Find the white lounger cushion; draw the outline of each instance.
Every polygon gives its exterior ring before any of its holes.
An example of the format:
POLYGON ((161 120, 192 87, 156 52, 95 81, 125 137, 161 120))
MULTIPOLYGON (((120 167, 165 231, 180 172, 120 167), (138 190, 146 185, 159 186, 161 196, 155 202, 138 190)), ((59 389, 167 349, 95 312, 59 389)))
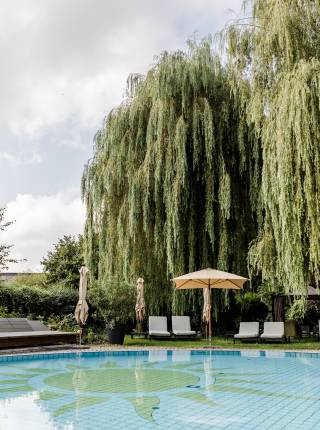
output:
POLYGON ((255 338, 259 336, 259 322, 240 322, 239 333, 234 335, 234 338, 241 339, 241 338, 246 339, 251 338, 255 338))
POLYGON ((189 316, 172 316, 172 332, 176 335, 182 335, 191 336, 196 334, 196 332, 192 330, 191 331, 190 318, 189 316))
POLYGON ((270 339, 283 338, 285 335, 284 326, 284 322, 265 322, 264 325, 264 330, 262 334, 261 333, 261 338, 266 338, 270 339))
POLYGON ((160 336, 170 336, 170 334, 167 330, 167 317, 149 316, 149 335, 160 336))

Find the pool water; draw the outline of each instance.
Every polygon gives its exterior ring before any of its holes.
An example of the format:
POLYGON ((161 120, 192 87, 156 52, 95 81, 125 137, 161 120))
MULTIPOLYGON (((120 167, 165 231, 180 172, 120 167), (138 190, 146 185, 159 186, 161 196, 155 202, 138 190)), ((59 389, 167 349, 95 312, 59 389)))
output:
POLYGON ((247 429, 320 429, 320 355, 314 354, 254 351, 175 351, 154 350, 134 352, 87 352, 40 356, 0 357, 0 430, 105 429, 129 430, 134 429, 247 429))

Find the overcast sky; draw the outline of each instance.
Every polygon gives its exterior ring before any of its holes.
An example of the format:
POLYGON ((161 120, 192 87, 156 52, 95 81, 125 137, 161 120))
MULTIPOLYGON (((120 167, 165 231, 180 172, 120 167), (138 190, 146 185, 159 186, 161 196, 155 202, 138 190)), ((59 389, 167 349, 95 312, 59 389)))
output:
POLYGON ((0 235, 0 241, 14 244, 12 255, 18 258, 27 258, 27 262, 11 265, 10 271, 37 271, 41 269, 39 261, 62 235, 82 233, 84 213, 80 198, 80 180, 84 164, 92 154, 93 137, 104 117, 110 109, 121 102, 127 77, 132 72, 144 73, 153 62, 155 56, 165 50, 185 49, 187 39, 196 32, 202 37, 222 29, 226 22, 235 17, 231 11, 240 13, 242 0, 35 0, 0 0, 0 54, 1 58, 0 77, 0 207, 7 206, 7 219, 15 220, 14 224, 0 235))

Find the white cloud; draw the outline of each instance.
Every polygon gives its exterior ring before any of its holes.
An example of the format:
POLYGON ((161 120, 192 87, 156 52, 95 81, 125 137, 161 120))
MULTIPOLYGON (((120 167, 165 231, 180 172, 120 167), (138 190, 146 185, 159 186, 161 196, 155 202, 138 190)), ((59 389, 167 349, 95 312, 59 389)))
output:
POLYGON ((14 220, 16 221, 1 234, 1 242, 15 245, 12 249, 12 256, 18 259, 27 259, 28 261, 10 265, 9 271, 36 271, 40 270, 40 261, 60 238, 66 234, 76 235, 82 233, 85 214, 85 211, 79 196, 73 190, 63 193, 59 193, 55 195, 45 196, 19 195, 7 205, 6 220, 14 220))
POLYGON ((34 164, 41 163, 42 159, 42 157, 37 151, 33 150, 32 149, 31 153, 24 154, 23 152, 14 153, 10 153, 7 151, 0 151, 0 160, 2 160, 9 163, 14 166, 17 166, 25 164, 34 164))
POLYGON ((61 0, 19 0, 19 7, 11 0, 2 0, 0 19, 0 49, 1 57, 7 59, 1 64, 0 77, 0 88, 1 92, 0 113, 0 120, 8 124, 13 134, 31 140, 42 136, 47 127, 61 123, 76 114, 80 127, 98 127, 105 113, 121 100, 126 78, 130 72, 145 72, 155 56, 165 49, 170 50, 184 48, 186 39, 197 29, 202 36, 220 29, 228 18, 226 11, 229 7, 239 11, 242 0, 226 0, 222 1, 202 0, 165 0, 151 4, 149 0, 140 0, 136 3, 125 0, 69 0, 65 2, 61 0))
POLYGON ((0 160, 3 160, 13 164, 16 164, 17 160, 16 156, 13 155, 6 151, 1 151, 0 154, 0 160))
POLYGON ((57 142, 59 146, 65 146, 73 148, 79 148, 84 149, 85 145, 84 146, 84 142, 81 141, 81 137, 79 133, 74 133, 74 132, 69 136, 64 137, 57 142))

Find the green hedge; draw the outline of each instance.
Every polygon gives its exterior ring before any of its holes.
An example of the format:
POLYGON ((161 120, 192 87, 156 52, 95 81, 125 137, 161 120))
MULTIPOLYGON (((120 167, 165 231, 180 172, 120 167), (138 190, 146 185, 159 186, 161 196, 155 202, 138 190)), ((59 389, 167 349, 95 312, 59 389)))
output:
POLYGON ((46 319, 52 314, 61 315, 72 313, 76 305, 78 298, 78 292, 73 289, 58 285, 54 285, 49 288, 42 288, 38 286, 23 285, 12 282, 13 283, 0 283, 0 302, 1 306, 6 307, 9 312, 17 313, 22 316, 41 316, 46 319))

